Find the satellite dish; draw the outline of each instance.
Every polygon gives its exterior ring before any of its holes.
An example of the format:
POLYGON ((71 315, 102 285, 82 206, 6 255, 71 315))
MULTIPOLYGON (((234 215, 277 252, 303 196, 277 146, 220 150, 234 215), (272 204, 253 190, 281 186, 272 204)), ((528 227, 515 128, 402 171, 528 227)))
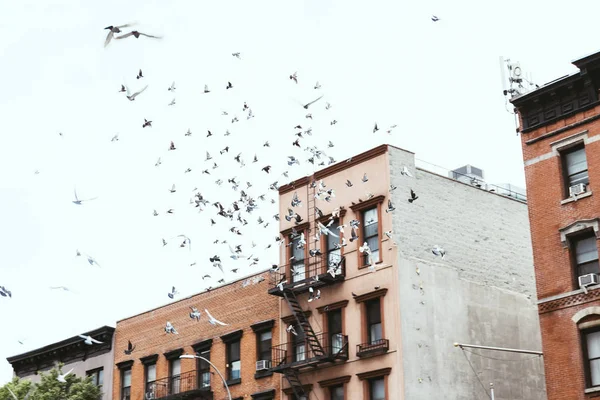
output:
POLYGON ((515 77, 520 77, 522 72, 520 66, 518 66, 518 65, 514 67, 513 72, 513 73, 515 77))

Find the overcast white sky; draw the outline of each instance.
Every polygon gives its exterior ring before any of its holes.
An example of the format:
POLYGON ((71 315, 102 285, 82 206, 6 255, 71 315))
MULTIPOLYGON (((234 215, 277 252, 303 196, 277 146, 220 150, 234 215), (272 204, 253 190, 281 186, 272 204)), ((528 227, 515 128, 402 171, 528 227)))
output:
MULTIPOLYGON (((501 54, 519 62, 539 85, 576 70, 569 61, 596 50, 598 2, 582 0, 577 7, 551 7, 549 2, 508 0, 500 2, 427 0, 422 2, 323 0, 289 1, 102 1, 47 1, 0 2, 0 107, 2 138, 0 149, 0 283, 13 291, 13 299, 0 298, 0 317, 10 326, 0 330, 0 384, 11 379, 11 369, 5 358, 87 331, 167 302, 171 284, 185 296, 195 293, 222 277, 207 259, 215 253, 227 258, 228 247, 210 245, 216 237, 243 245, 245 252, 260 257, 260 270, 278 262, 276 251, 263 251, 277 234, 276 206, 262 201, 239 238, 226 231, 233 225, 216 216, 213 206, 200 213, 188 203, 196 186, 208 200, 230 204, 238 195, 226 182, 232 176, 255 183, 248 194, 275 196, 266 186, 274 181, 287 182, 280 174, 289 169, 291 177, 303 176, 311 169, 305 152, 291 147, 295 124, 313 128, 313 136, 300 142, 302 146, 317 145, 339 160, 386 142, 415 152, 417 158, 451 169, 470 163, 484 170, 488 182, 508 182, 524 187, 521 151, 512 116, 505 111, 498 58, 501 54), (105 27, 134 21, 141 32, 165 36, 160 42, 145 38, 114 41, 104 50, 105 27), (184 233, 192 238, 192 250, 179 248, 177 239, 164 248, 160 241, 184 233), (123 83, 135 90, 148 83, 148 89, 131 103, 118 90, 123 83), (311 108, 315 120, 307 120, 300 104, 321 94, 326 96, 311 108), (71 202, 75 185, 81 198, 100 196, 94 201, 79 207, 71 202), (212 164, 204 162, 207 149, 219 166, 209 177, 200 173, 212 164), (90 266, 84 257, 75 257, 76 249, 93 256, 102 267, 90 266), (300 156, 303 165, 287 168, 285 155, 300 156), (241 107, 246 100, 256 117, 248 121, 241 107), (241 169, 232 158, 241 151, 247 167, 241 169), (77 294, 50 290, 51 285, 71 287, 77 294), (271 224, 266 229, 257 225, 259 215, 271 224), (153 120, 153 128, 142 129, 143 118, 153 120), (269 177, 259 169, 268 164, 274 167, 269 177), (177 89, 174 96, 166 90, 174 79, 177 89), (391 124, 399 125, 390 136, 383 131, 391 124), (374 121, 382 128, 376 135, 371 132, 374 121), (231 146, 229 155, 218 154, 225 145, 231 146), (213 182, 220 178, 226 183, 218 190, 213 182), (297 70, 298 85, 287 77, 297 70), (141 67, 145 77, 139 81, 134 78, 141 67), (203 274, 210 273, 216 279, 202 281, 203 274), (173 139, 178 150, 166 150, 173 139), (267 139, 273 144, 269 149, 260 145, 267 139), (231 52, 241 52, 241 61, 231 56, 231 52), (233 90, 224 90, 228 80, 234 84, 233 90), (214 218, 218 225, 210 229, 209 218, 214 218), (213 92, 201 93, 206 83, 213 92), (250 163, 255 152, 261 161, 250 163), (442 20, 433 24, 432 13, 442 20), (167 190, 176 183, 175 195, 167 190), (175 96, 176 106, 166 106, 175 96), (109 141, 118 132, 119 142, 109 141), (207 128, 215 136, 205 138, 207 128), (325 148, 330 139, 336 147, 325 148), (163 165, 153 166, 159 156, 163 165), (312 89, 318 80, 323 88, 312 89), (251 238, 258 246, 250 250, 251 238), (183 136, 189 127, 193 136, 183 136)), ((226 280, 237 277, 229 269, 240 266, 239 276, 259 270, 245 261, 225 261, 226 280)))

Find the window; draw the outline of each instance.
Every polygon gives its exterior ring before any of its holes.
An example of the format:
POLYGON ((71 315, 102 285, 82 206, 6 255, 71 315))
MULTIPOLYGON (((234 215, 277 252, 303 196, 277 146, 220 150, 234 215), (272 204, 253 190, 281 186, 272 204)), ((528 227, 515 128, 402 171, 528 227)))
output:
POLYGON ((384 377, 381 377, 369 380, 369 400, 385 400, 385 382, 384 377))
POLYGON ((337 237, 330 235, 326 235, 326 246, 325 250, 327 257, 328 266, 339 261, 341 257, 341 248, 339 247, 340 241, 339 228, 339 220, 336 219, 329 227, 329 230, 339 236, 337 237))
POLYGON ((345 400, 344 393, 344 388, 343 384, 338 386, 330 387, 329 391, 330 393, 330 399, 333 400, 345 400))
POLYGON ((370 300, 365 303, 367 315, 367 338, 369 344, 374 344, 378 341, 382 339, 381 307, 381 303, 380 298, 370 300))
POLYGON ((584 352, 587 387, 593 387, 600 386, 600 328, 597 327, 592 329, 582 332, 583 341, 583 348, 584 352))
POLYGON ((178 358, 170 360, 169 371, 169 381, 170 389, 169 394, 175 394, 180 393, 180 387, 181 379, 180 381, 181 367, 181 359, 178 358))
POLYGON ((587 185, 589 182, 587 162, 585 148, 582 144, 563 152, 563 172, 565 181, 567 188, 567 192, 569 187, 582 183, 587 185))
MULTIPOLYGON (((378 210, 378 206, 375 207, 362 212, 363 237, 361 241, 367 243, 371 251, 371 257, 374 263, 380 262, 379 251, 379 231, 378 210)), ((370 265, 368 255, 364 253, 363 260, 363 265, 370 265)))
POLYGON ((294 258, 291 265, 292 282, 297 282, 305 279, 305 246, 298 248, 298 244, 300 241, 300 236, 296 236, 292 241, 292 255, 294 258))
POLYGON ((593 273, 600 273, 599 260, 597 244, 597 240, 593 232, 588 233, 580 236, 573 239, 575 254, 574 258, 577 272, 577 276, 593 273))
POLYGON ((327 313, 327 326, 329 334, 329 338, 331 345, 331 353, 334 354, 338 353, 342 349, 343 343, 343 336, 342 334, 343 330, 342 323, 342 309, 337 309, 327 313))
POLYGON ((156 396, 155 390, 156 372, 156 363, 151 363, 153 364, 149 364, 145 365, 145 370, 146 390, 145 388, 146 393, 151 393, 156 396))
POLYGON ((227 379, 232 380, 241 379, 241 372, 240 349, 240 340, 227 343, 227 379))
POLYGON ((103 384, 103 368, 98 368, 100 369, 91 370, 86 372, 86 376, 91 376, 92 378, 92 383, 97 386, 102 386, 103 384))
POLYGON ((266 360, 271 361, 271 351, 272 335, 271 331, 264 331, 266 332, 257 333, 257 360, 266 360))
MULTIPOLYGON (((197 359, 198 378, 199 380, 198 385, 199 389, 210 388, 211 384, 211 372, 209 363, 202 359, 197 359)), ((200 356, 210 361, 210 350, 206 350, 198 354, 200 356)))
POLYGON ((130 400, 131 378, 131 369, 129 366, 129 368, 121 370, 121 400, 130 400))
POLYGON ((304 333, 298 324, 293 326, 297 335, 290 333, 293 352, 293 362, 302 361, 306 360, 306 353, 307 351, 306 346, 306 342, 304 333))

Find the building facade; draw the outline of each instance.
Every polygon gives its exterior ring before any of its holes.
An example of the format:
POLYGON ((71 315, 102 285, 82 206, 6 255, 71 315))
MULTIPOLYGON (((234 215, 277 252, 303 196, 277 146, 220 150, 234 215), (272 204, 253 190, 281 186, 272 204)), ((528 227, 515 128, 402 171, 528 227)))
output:
POLYGON ((267 370, 271 361, 271 347, 278 344, 278 328, 279 304, 275 297, 267 295, 268 272, 262 272, 143 313, 117 322, 115 337, 114 379, 113 394, 115 399, 126 400, 189 399, 194 400, 227 399, 226 389, 218 374, 222 374, 227 383, 233 399, 279 400, 280 377, 267 370), (210 325, 205 309, 216 319, 228 325, 210 325), (204 360, 179 358, 183 355, 198 355, 213 364, 216 370, 204 360), (177 333, 167 333, 165 329, 168 321, 177 333), (193 317, 193 306, 200 312, 197 319, 193 317), (130 341, 133 348, 132 354, 126 354, 130 341))
POLYGON ((92 376, 92 381, 97 385, 102 386, 103 395, 102 400, 112 400, 113 342, 115 327, 104 326, 89 332, 82 334, 103 342, 99 344, 86 345, 81 337, 77 336, 34 350, 18 355, 6 358, 13 368, 14 375, 22 379, 28 379, 35 383, 40 382, 39 372, 46 372, 57 366, 58 362, 64 364, 62 369, 64 373, 73 368, 72 374, 82 377, 92 376))
POLYGON ((469 354, 452 346, 456 342, 503 347, 539 350, 541 346, 537 312, 534 300, 535 286, 526 203, 415 167, 413 153, 387 145, 382 145, 279 188, 280 198, 281 265, 271 276, 269 293, 281 301, 280 344, 273 345, 271 370, 285 377, 282 389, 284 399, 387 400, 446 398, 469 399, 486 397, 478 376, 495 384, 495 399, 545 399, 543 367, 540 359, 522 358, 484 351, 469 354), (431 251, 437 245, 447 251, 443 259, 431 251), (359 250, 366 241, 371 251, 370 258, 359 250), (315 237, 325 226, 331 233, 315 237))
POLYGON ((551 82, 534 91, 515 97, 511 101, 519 114, 533 250, 537 284, 537 295, 544 355, 548 399, 585 399, 600 396, 600 297, 598 253, 600 214, 600 200, 594 193, 600 189, 600 103, 598 91, 600 87, 600 52, 572 61, 579 71, 551 82))

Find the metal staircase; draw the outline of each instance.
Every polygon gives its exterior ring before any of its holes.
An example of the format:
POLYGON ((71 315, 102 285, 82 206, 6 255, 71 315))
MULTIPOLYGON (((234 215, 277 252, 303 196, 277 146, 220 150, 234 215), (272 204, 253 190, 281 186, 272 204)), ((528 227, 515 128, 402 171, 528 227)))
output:
POLYGON ((306 396, 308 395, 305 390, 299 378, 299 373, 295 369, 289 368, 282 371, 289 384, 294 394, 297 399, 301 398, 302 396, 306 396))
POLYGON ((294 315, 299 327, 302 331, 313 355, 317 357, 322 357, 326 355, 324 350, 313 329, 299 304, 293 291, 286 288, 283 292, 284 297, 294 315))

